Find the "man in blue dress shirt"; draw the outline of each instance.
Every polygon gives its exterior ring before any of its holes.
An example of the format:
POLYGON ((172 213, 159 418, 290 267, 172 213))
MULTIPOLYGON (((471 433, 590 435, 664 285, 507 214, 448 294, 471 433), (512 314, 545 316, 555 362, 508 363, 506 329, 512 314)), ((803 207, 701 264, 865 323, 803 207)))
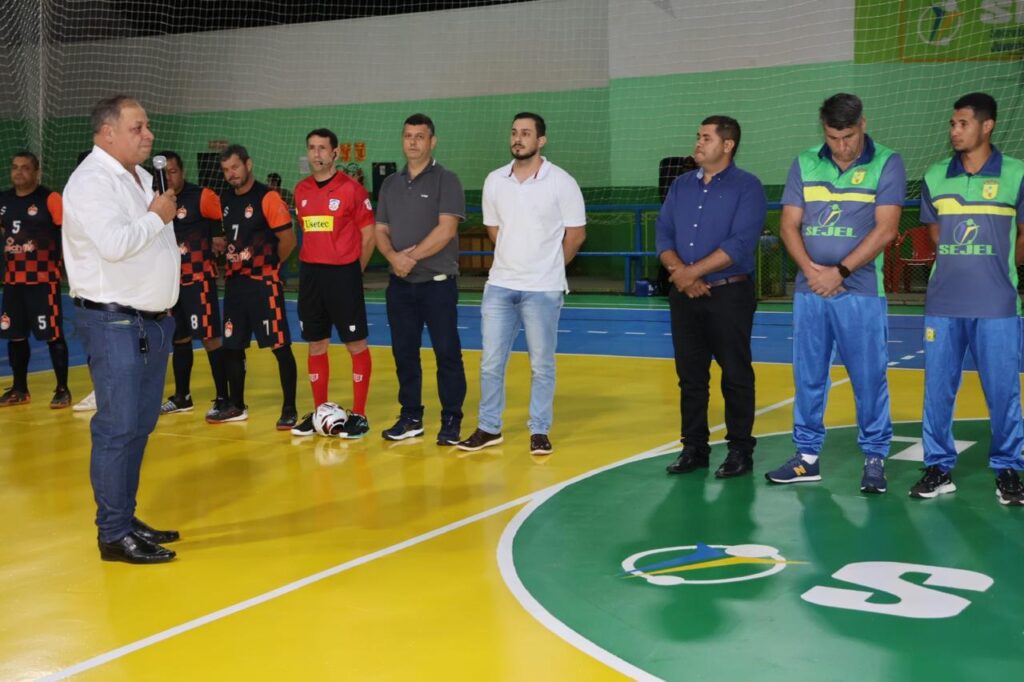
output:
POLYGON ((674 180, 656 222, 656 247, 660 260, 669 273, 671 322, 675 361, 681 392, 681 454, 666 470, 674 475, 709 467, 709 442, 708 409, 711 359, 715 358, 722 370, 721 388, 725 403, 726 438, 729 446, 727 458, 714 474, 720 479, 750 473, 755 440, 752 435, 755 407, 755 383, 750 344, 756 300, 752 277, 755 251, 766 216, 766 197, 760 180, 733 164, 742 134, 737 120, 726 116, 711 116, 702 121, 692 155, 700 167, 674 180))

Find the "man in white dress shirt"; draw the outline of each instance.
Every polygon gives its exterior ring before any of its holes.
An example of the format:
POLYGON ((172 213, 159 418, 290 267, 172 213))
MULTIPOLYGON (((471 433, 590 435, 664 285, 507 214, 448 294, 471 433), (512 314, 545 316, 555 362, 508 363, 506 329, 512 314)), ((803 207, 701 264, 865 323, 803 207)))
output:
POLYGON ((75 306, 76 328, 88 355, 98 411, 91 421, 92 445, 90 475, 96 503, 99 548, 102 560, 136 563, 160 563, 172 560, 176 554, 160 545, 178 539, 178 532, 154 530, 134 516, 141 465, 147 440, 158 419, 174 323, 168 312, 178 298, 180 259, 172 222, 177 207, 173 191, 154 195, 152 177, 139 165, 150 156, 154 139, 144 108, 130 97, 120 95, 99 101, 91 112, 94 148, 71 175, 65 188, 63 250, 71 293, 75 306))

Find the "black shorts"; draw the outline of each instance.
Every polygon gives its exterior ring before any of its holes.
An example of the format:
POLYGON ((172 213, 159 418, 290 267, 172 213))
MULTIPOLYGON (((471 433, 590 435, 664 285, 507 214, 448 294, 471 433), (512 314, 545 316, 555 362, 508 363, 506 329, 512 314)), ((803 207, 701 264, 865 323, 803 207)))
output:
POLYGON ((367 315, 363 291, 362 271, 359 260, 347 265, 329 265, 300 262, 298 309, 302 338, 307 341, 317 341, 330 338, 332 326, 336 328, 342 341, 347 343, 366 339, 368 335, 367 315))
POLYGON ((5 285, 3 290, 2 309, 0 313, 0 337, 12 339, 26 338, 30 331, 36 339, 47 341, 55 340, 62 337, 62 318, 61 295, 59 282, 5 285))
POLYGON ((181 286, 178 301, 172 310, 175 320, 175 340, 190 338, 201 340, 207 340, 219 337, 221 333, 221 320, 216 281, 211 277, 207 277, 197 282, 181 286))
POLYGON ((223 346, 232 349, 243 349, 249 347, 250 339, 254 334, 259 348, 283 346, 290 343, 290 332, 286 314, 282 283, 275 281, 265 281, 242 276, 230 276, 225 281, 223 346))

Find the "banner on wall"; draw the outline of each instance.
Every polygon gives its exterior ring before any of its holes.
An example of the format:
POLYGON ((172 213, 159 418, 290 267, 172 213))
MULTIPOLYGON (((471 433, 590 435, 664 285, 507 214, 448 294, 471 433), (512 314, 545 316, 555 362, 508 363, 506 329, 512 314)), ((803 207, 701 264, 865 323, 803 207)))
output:
POLYGON ((856 61, 860 63, 893 62, 1010 61, 1024 59, 1024 0, 902 0, 898 5, 898 15, 894 16, 894 3, 877 0, 858 0, 856 27, 856 61))

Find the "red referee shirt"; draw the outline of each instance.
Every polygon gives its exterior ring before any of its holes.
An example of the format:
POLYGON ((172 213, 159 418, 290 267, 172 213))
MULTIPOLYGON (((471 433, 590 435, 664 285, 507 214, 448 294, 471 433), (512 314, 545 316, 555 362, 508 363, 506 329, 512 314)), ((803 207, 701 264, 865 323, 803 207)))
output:
POLYGON ((362 243, 361 232, 363 228, 373 225, 375 220, 369 196, 363 186, 342 172, 337 172, 323 188, 319 187, 312 176, 305 178, 295 188, 295 206, 303 237, 299 257, 301 261, 309 263, 343 265, 357 261, 361 257, 362 243))

